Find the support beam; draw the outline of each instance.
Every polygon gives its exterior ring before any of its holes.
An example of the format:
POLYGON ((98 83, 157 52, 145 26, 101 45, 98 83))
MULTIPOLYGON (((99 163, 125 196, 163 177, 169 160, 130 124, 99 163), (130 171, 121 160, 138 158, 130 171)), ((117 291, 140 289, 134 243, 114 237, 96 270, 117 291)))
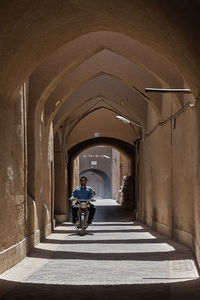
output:
POLYGON ((145 92, 149 92, 160 93, 187 93, 191 94, 192 93, 190 89, 168 89, 164 88, 166 89, 158 88, 145 88, 145 92))

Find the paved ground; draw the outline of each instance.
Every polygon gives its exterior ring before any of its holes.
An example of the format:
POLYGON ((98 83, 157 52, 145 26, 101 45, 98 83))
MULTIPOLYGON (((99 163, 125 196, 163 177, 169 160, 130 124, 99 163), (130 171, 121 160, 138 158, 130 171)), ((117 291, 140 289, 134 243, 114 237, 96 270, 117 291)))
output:
POLYGON ((13 299, 70 299, 118 299, 158 299, 162 297, 162 300, 190 299, 200 299, 200 283, 192 254, 189 249, 177 243, 173 242, 150 230, 142 224, 133 222, 131 213, 124 210, 113 200, 105 200, 101 199, 96 202, 97 211, 93 225, 89 227, 86 235, 81 237, 70 223, 62 223, 44 242, 39 244, 23 261, 0 276, 0 299, 8 300, 13 299))

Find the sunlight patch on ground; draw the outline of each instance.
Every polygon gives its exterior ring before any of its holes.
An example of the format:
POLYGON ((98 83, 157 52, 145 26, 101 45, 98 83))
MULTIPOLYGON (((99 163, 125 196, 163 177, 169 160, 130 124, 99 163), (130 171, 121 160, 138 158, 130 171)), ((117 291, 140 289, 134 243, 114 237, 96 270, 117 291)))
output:
MULTIPOLYGON (((85 236, 80 236, 71 223, 65 222, 56 228, 54 232, 42 243, 38 244, 32 252, 21 262, 9 270, 0 275, 0 279, 9 280, 19 282, 48 284, 67 285, 110 285, 143 284, 161 283, 178 282, 192 280, 199 278, 198 272, 192 257, 191 251, 187 248, 166 238, 148 231, 147 228, 133 222, 125 221, 119 218, 118 222, 103 222, 95 222, 88 228, 85 236)), ((108 205, 112 205, 114 200, 109 200, 104 200, 108 205)), ((120 208, 115 204, 117 212, 120 208)), ((115 209, 113 205, 112 212, 115 209)))

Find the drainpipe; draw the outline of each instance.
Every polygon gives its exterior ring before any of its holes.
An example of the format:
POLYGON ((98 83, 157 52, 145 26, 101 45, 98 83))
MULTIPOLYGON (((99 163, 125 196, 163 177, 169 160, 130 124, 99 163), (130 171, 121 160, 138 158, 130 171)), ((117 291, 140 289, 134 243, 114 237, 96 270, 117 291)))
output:
POLYGON ((136 220, 141 220, 142 216, 142 202, 139 203, 140 194, 141 180, 141 144, 142 138, 140 138, 135 141, 134 140, 135 150, 135 201, 134 216, 136 220))
MULTIPOLYGON (((172 117, 170 121, 171 125, 171 238, 173 241, 174 235, 174 202, 173 202, 174 200, 173 193, 174 195, 173 190, 173 120, 172 117)), ((172 102, 172 97, 171 100, 171 117, 172 115, 172 107, 173 103, 172 102)), ((174 119, 174 123, 175 121, 177 119, 174 119)))

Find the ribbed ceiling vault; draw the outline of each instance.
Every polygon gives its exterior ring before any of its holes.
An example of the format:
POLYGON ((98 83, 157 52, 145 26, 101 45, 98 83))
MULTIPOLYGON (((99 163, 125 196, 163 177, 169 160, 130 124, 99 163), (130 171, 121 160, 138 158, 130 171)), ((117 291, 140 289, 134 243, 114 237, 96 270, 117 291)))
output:
MULTIPOLYGON (((47 121, 52 118, 51 114, 53 115, 55 104, 59 99, 63 103, 68 100, 70 96, 75 90, 89 81, 103 73, 119 79, 126 85, 132 88, 133 82, 138 89, 144 91, 145 86, 148 84, 151 86, 160 86, 159 82, 146 72, 126 59, 107 50, 105 50, 88 59, 62 80, 51 95, 47 101, 45 105, 45 116, 47 121)), ((160 95, 157 94, 152 97, 150 95, 150 105, 153 105, 157 113, 161 112, 162 99, 160 95)), ((148 101, 140 93, 136 92, 135 97, 131 100, 134 101, 134 98, 138 98, 141 100, 136 105, 148 101)), ((101 92, 97 85, 97 90, 99 93, 101 92)), ((126 96, 126 91, 124 91, 124 99, 126 96)), ((77 100, 73 105, 78 105, 77 100)), ((68 113, 70 113, 70 107, 68 107, 68 113)), ((61 105, 58 109, 62 109, 61 105)))
MULTIPOLYGON (((198 17, 199 6, 198 1, 192 2, 175 0, 170 2, 161 1, 131 0, 122 1, 110 0, 106 1, 92 0, 63 1, 45 0, 41 2, 35 1, 31 3, 24 1, 17 1, 13 0, 11 6, 9 1, 5 2, 1 5, 2 17, 0 22, 2 30, 0 36, 3 46, 0 51, 0 56, 2 57, 0 75, 2 85, 0 95, 3 99, 8 99, 11 94, 14 98, 14 93, 26 79, 44 60, 58 49, 80 37, 90 33, 94 33, 100 31, 113 32, 118 32, 152 48, 158 53, 163 55, 177 67, 186 80, 196 96, 199 94, 199 69, 198 60, 199 54, 198 47, 188 47, 191 45, 199 45, 199 34, 195 27, 199 26, 197 19, 198 17)), ((124 49, 124 44, 121 44, 121 48, 124 49)))
MULTIPOLYGON (((120 114, 132 121, 137 122, 145 128, 147 124, 147 115, 150 108, 154 111, 157 122, 162 120, 162 96, 157 94, 145 96, 144 89, 149 86, 160 87, 185 87, 184 80, 174 68, 170 62, 150 48, 129 37, 119 33, 101 31, 86 34, 70 42, 58 50, 45 60, 34 72, 30 77, 29 83, 30 95, 30 109, 39 113, 44 108, 44 119, 48 129, 51 122, 54 121, 54 133, 64 125, 65 129, 65 139, 70 137, 80 122, 86 124, 83 120, 85 117, 89 121, 89 113, 96 115, 97 112, 102 115, 102 110, 109 119, 109 124, 107 130, 103 130, 110 136, 114 133, 113 128, 118 128, 118 132, 122 131, 122 125, 112 117, 120 114)), ((183 96, 179 96, 174 98, 177 108, 184 104, 183 96)), ((136 139, 139 134, 138 127, 135 127, 134 136, 136 139)), ((132 144, 133 137, 130 138, 132 144)), ((79 136, 76 141, 79 142, 79 136)))
MULTIPOLYGON (((136 126, 129 127, 115 119, 116 115, 121 115, 132 121, 137 123, 145 129, 147 125, 147 120, 149 109, 154 113, 155 124, 162 120, 162 105, 164 97, 160 94, 145 95, 145 87, 186 87, 184 80, 170 62, 150 48, 127 36, 120 33, 100 31, 83 35, 66 44, 50 56, 34 71, 29 80, 29 110, 34 111, 33 116, 41 114, 44 109, 44 123, 48 129, 52 120, 54 125, 54 135, 60 128, 64 128, 63 137, 64 144, 69 147, 86 139, 93 138, 95 132, 101 131, 101 135, 124 140, 132 144, 134 140, 141 136, 141 130, 136 126), (105 123, 102 128, 100 120, 105 123), (88 130, 92 125, 92 131, 88 130)), ((184 103, 184 98, 180 94, 173 99, 179 109, 184 103)))

